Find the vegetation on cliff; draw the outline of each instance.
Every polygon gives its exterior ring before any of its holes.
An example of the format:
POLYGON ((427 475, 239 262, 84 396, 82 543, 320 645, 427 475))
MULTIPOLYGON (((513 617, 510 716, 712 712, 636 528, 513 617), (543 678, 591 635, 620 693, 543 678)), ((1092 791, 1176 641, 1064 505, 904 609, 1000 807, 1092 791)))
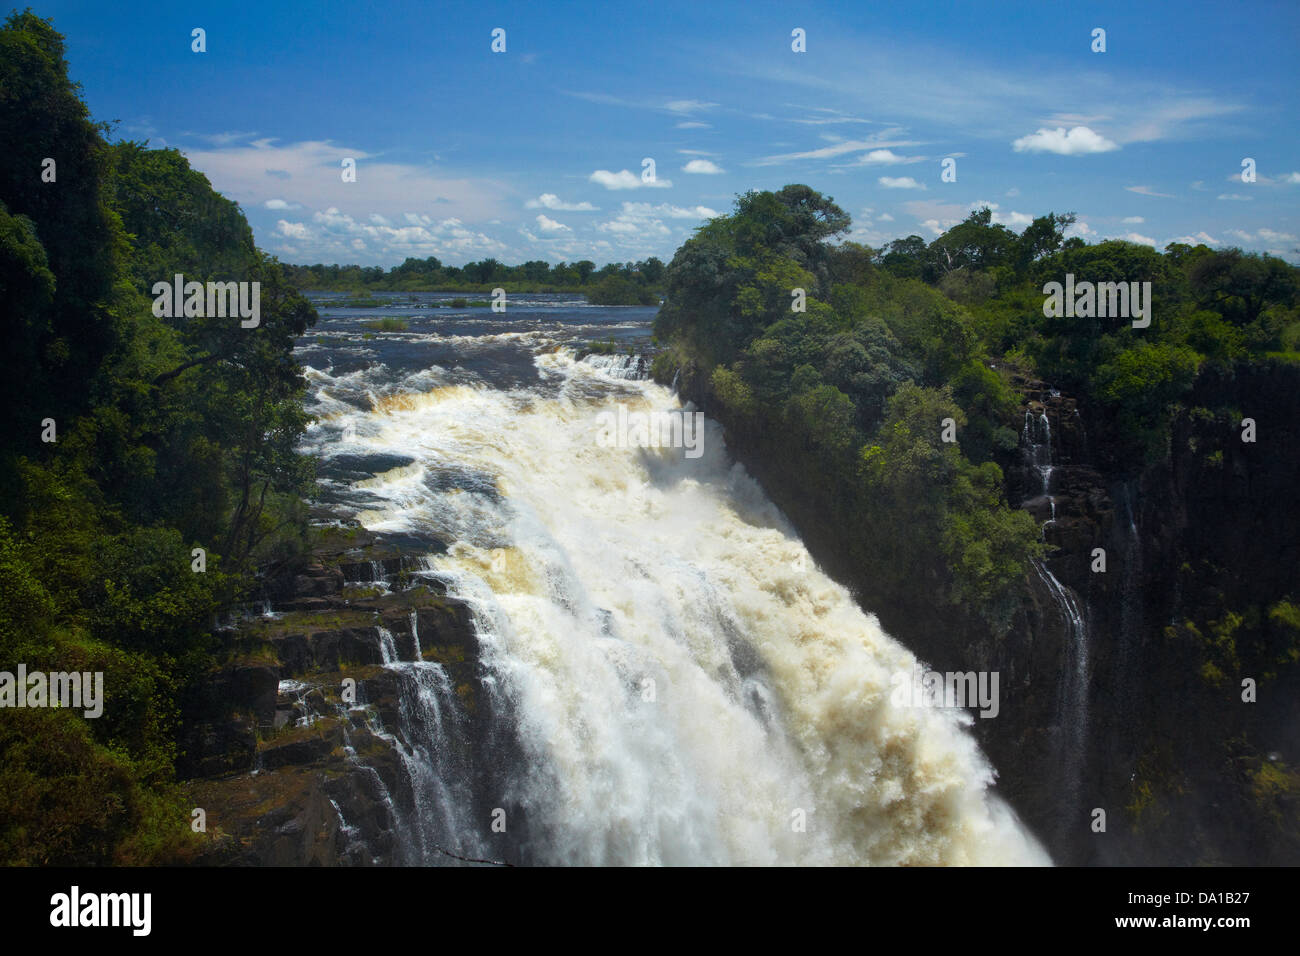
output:
POLYGON ((293 450, 305 425, 301 370, 290 355, 294 339, 315 321, 315 312, 285 279, 280 265, 257 250, 245 218, 174 150, 149 150, 141 143, 107 141, 108 128, 93 122, 68 74, 62 39, 49 22, 27 12, 10 15, 0 33, 0 265, 0 293, 9 308, 11 333, 0 407, 5 441, 0 457, 0 671, 103 671, 107 699, 100 719, 61 709, 5 710, 0 718, 0 860, 10 864, 86 864, 174 859, 187 852, 189 810, 179 804, 174 785, 179 698, 207 666, 212 615, 247 591, 253 566, 300 548, 311 469, 293 450), (260 325, 243 329, 238 318, 158 318, 151 307, 151 286, 180 272, 189 281, 261 282, 260 325), (194 571, 195 548, 206 551, 206 571, 194 571))

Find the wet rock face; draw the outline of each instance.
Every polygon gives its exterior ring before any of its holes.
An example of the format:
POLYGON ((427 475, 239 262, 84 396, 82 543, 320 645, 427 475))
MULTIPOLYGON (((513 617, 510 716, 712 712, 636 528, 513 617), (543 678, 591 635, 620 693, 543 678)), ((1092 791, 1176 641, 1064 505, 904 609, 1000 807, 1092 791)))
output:
POLYGON ((384 663, 421 661, 431 664, 446 690, 443 717, 459 730, 438 740, 457 752, 430 758, 454 760, 467 789, 460 799, 473 806, 502 789, 497 777, 515 756, 510 740, 503 740, 501 704, 485 676, 469 608, 435 583, 411 574, 422 566, 418 557, 392 550, 370 536, 363 547, 319 548, 307 563, 267 579, 266 597, 272 613, 253 616, 221 634, 229 661, 217 668, 187 697, 180 767, 198 805, 205 810, 212 840, 205 863, 244 865, 385 865, 418 862, 408 830, 424 798, 410 776, 410 754, 429 741, 405 738, 426 728, 412 725, 412 676, 384 663))

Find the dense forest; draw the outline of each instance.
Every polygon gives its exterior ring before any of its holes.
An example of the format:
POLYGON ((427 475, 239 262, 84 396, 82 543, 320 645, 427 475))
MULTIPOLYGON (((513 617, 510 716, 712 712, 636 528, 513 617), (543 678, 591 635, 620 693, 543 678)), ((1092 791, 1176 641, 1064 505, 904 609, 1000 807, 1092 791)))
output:
POLYGON ((423 260, 409 257, 401 264, 386 271, 378 266, 339 265, 283 266, 287 279, 299 288, 354 292, 389 291, 403 292, 432 291, 488 292, 498 287, 509 292, 572 292, 582 294, 594 305, 658 305, 665 269, 663 262, 655 257, 633 263, 611 263, 599 268, 590 260, 552 265, 543 260, 532 260, 517 266, 509 266, 491 258, 458 266, 444 265, 437 257, 431 256, 423 260))
POLYGON ((294 452, 304 425, 301 370, 290 355, 294 340, 315 322, 315 312, 286 279, 280 266, 257 250, 245 217, 175 150, 151 150, 136 142, 108 142, 108 128, 93 122, 67 70, 62 39, 49 22, 27 12, 11 15, 0 32, 0 134, 7 145, 0 160, 0 289, 12 334, 4 381, 0 541, 0 671, 103 671, 108 702, 99 720, 60 708, 7 709, 0 724, 0 859, 9 864, 79 864, 183 859, 190 847, 189 815, 174 782, 180 699, 211 663, 213 613, 241 599, 256 569, 301 547, 312 465, 294 452), (261 319, 255 329, 228 318, 159 319, 151 309, 150 287, 178 272, 193 280, 261 282, 261 319))
POLYGON ((916 235, 892 242, 877 252, 856 243, 826 241, 851 225, 847 213, 805 185, 740 197, 734 215, 711 221, 681 248, 668 269, 668 298, 657 319, 656 334, 677 347, 659 358, 661 371, 685 363, 703 377, 728 417, 792 437, 809 460, 809 472, 836 490, 828 498, 847 504, 844 519, 863 543, 859 560, 885 593, 920 573, 938 583, 938 600, 975 605, 990 621, 1007 621, 1008 599, 1040 544, 1030 515, 1006 507, 997 457, 1017 450, 1019 402, 1009 386, 1013 371, 1031 371, 1082 398, 1108 436, 1109 455, 1135 470, 1167 453, 1171 406, 1187 393, 1202 366, 1243 361, 1300 362, 1297 269, 1275 258, 1173 244, 1165 253, 1119 240, 1090 245, 1063 236, 1074 216, 1049 214, 1036 219, 1021 235, 991 221, 991 210, 979 210, 929 244, 916 235), (1094 282, 1151 280, 1161 319, 1148 329, 1132 329, 1128 317, 1045 318, 1043 286, 1070 273, 1094 282), (943 441, 940 422, 953 418, 957 442, 943 441), (792 298, 795 288, 806 293, 802 312, 792 298))

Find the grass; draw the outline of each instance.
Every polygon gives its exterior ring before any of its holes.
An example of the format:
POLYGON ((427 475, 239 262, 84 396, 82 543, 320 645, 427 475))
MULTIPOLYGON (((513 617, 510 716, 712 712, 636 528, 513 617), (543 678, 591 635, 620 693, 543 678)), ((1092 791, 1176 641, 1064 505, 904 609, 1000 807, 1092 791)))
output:
POLYGON ((375 320, 361 323, 363 327, 377 331, 392 332, 403 332, 408 330, 408 322, 404 319, 393 317, 385 317, 375 320))

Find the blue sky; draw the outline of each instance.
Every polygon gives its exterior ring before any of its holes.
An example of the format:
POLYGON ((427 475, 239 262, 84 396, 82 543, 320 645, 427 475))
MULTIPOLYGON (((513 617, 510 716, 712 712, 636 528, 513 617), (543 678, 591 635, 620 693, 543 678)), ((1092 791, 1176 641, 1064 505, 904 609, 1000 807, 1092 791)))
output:
POLYGON ((1296 123, 1300 3, 853 3, 679 2, 629 3, 266 3, 237 4, 32 2, 66 36, 71 69, 97 120, 118 120, 117 135, 180 148, 220 191, 242 204, 261 247, 287 261, 392 265, 432 254, 453 265, 479 258, 620 261, 670 255, 707 216, 729 211, 737 193, 802 181, 831 196, 854 217, 853 239, 873 245, 913 233, 931 239, 980 204, 1017 232, 1036 214, 1075 211, 1088 241, 1117 236, 1162 247, 1174 240, 1267 251, 1300 263, 1300 138, 1296 123), (190 51, 194 27, 206 30, 206 53, 190 51), (956 159, 956 182, 941 182, 941 162, 956 159), (506 52, 492 53, 492 30, 506 30, 506 52), (1256 182, 1242 182, 1242 159, 1256 160, 1256 182), (341 181, 345 157, 356 159, 356 182, 341 181), (656 183, 641 181, 644 158, 654 159, 656 183), (791 50, 795 27, 806 32, 806 53, 791 50), (1106 30, 1106 53, 1091 51, 1097 27, 1106 30))

